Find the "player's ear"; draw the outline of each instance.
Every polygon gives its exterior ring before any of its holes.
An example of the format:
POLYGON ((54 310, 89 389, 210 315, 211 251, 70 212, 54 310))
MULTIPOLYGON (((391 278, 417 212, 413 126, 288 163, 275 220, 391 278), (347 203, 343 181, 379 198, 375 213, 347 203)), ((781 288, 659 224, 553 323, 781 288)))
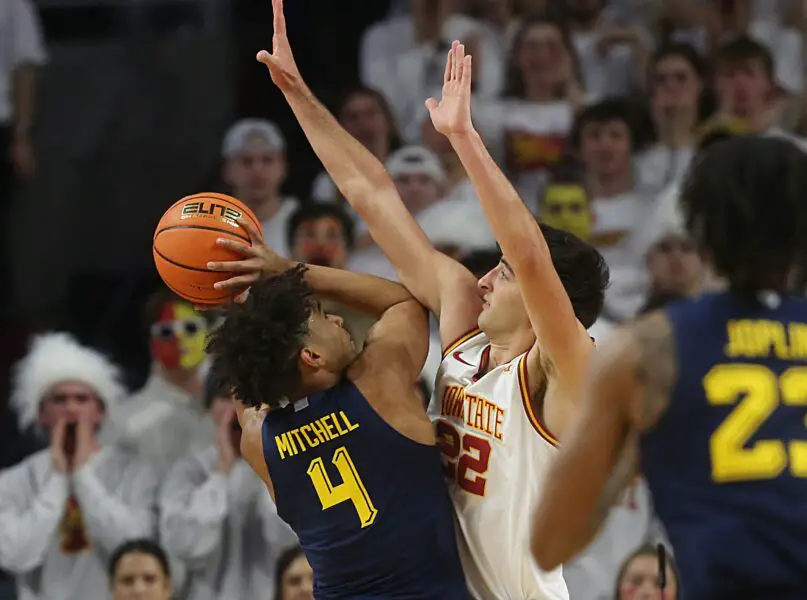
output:
POLYGON ((322 360, 321 355, 316 352, 310 348, 304 347, 300 352, 300 359, 303 364, 313 369, 317 369, 321 367, 322 360))

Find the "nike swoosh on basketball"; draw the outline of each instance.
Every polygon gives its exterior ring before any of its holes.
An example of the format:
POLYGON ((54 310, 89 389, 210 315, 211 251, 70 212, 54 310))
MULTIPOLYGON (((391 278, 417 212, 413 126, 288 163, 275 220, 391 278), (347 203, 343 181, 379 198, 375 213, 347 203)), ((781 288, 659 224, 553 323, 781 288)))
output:
POLYGON ((474 367, 472 366, 475 366, 471 364, 464 360, 461 356, 462 353, 459 351, 455 351, 452 355, 453 358, 459 362, 460 362, 468 366, 474 367))

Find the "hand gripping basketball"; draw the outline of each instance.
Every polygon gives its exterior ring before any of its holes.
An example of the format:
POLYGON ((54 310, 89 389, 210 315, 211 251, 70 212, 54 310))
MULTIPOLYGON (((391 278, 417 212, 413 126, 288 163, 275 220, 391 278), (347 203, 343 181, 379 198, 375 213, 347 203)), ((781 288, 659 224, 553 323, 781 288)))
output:
POLYGON ((215 244, 243 257, 244 260, 219 262, 213 261, 207 263, 207 268, 216 271, 238 274, 231 278, 214 284, 215 288, 221 290, 229 290, 238 295, 234 297, 234 302, 241 303, 246 299, 249 286, 261 278, 276 275, 294 266, 294 262, 281 257, 264 242, 260 233, 253 224, 244 219, 237 219, 238 224, 248 233, 250 240, 250 245, 231 239, 217 239, 215 244))

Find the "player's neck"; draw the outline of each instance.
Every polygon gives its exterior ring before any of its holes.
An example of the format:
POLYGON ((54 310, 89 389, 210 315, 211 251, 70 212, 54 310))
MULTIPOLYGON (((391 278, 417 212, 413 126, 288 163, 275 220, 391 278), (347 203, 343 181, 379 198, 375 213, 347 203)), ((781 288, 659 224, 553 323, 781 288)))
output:
POLYGON ((532 331, 528 330, 509 334, 503 334, 490 336, 490 351, 487 366, 487 372, 509 362, 520 355, 528 351, 535 341, 535 337, 532 331))

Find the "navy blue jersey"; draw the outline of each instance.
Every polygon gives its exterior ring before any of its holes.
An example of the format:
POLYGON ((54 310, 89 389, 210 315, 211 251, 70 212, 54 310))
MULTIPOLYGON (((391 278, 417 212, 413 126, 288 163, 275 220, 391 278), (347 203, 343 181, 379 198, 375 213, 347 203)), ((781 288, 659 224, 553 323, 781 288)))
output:
POLYGON ((728 292, 706 295, 696 300, 673 304, 667 311, 676 346, 678 376, 667 411, 641 441, 642 464, 658 514, 668 532, 681 572, 685 600, 761 599, 792 600, 807 598, 807 335, 807 300, 784 296, 774 309, 728 292))
POLYGON ((354 384, 345 378, 339 385, 280 410, 269 412, 263 425, 263 451, 275 492, 278 514, 295 530, 315 575, 315 595, 318 600, 392 598, 449 600, 469 598, 456 544, 453 510, 443 477, 438 447, 420 444, 398 433, 377 414, 354 384))

